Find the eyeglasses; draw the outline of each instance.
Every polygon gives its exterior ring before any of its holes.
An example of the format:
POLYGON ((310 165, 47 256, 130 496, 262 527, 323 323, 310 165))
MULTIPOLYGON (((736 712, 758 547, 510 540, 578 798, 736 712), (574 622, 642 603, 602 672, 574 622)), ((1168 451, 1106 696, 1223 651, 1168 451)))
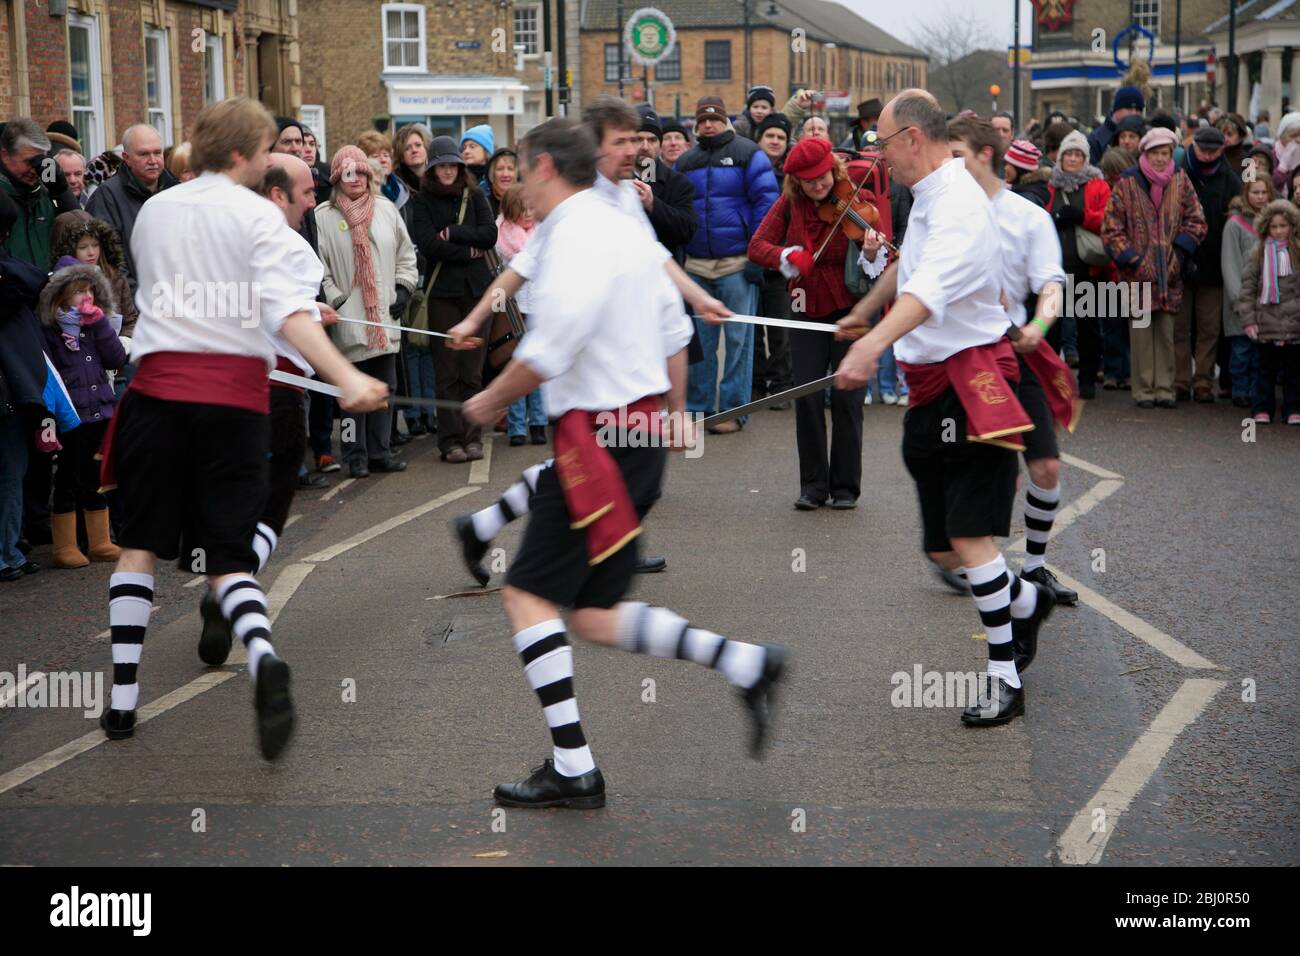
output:
POLYGON ((883 149, 886 143, 893 139, 900 134, 915 127, 909 124, 899 129, 894 133, 887 137, 880 138, 877 133, 873 131, 869 131, 864 141, 864 146, 870 146, 883 149))

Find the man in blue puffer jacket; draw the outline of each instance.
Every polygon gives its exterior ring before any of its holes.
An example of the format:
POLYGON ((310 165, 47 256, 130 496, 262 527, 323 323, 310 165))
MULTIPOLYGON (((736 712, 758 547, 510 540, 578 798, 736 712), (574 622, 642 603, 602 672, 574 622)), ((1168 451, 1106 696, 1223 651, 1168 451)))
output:
MULTIPOLYGON (((757 311, 758 291, 762 282, 762 268, 748 263, 747 252, 749 241, 780 192, 769 159, 756 144, 727 128, 728 117, 721 97, 707 95, 699 100, 696 111, 697 144, 679 158, 674 169, 686 175, 694 187, 698 227, 686 250, 685 271, 710 294, 721 300, 735 313, 753 315, 757 311)), ((688 411, 710 414, 742 405, 751 399, 754 338, 754 326, 740 323, 724 323, 726 354, 720 394, 717 385, 717 351, 719 326, 696 321, 705 360, 690 366, 687 401, 688 411)), ((728 433, 740 430, 743 419, 717 425, 711 432, 728 433)))

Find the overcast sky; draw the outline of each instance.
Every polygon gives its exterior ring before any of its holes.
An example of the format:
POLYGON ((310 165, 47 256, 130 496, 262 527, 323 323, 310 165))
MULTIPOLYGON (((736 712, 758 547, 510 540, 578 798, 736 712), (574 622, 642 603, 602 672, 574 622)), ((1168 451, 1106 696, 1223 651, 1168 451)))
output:
MULTIPOLYGON (((912 26, 917 23, 931 23, 941 19, 948 10, 963 17, 974 17, 984 23, 1000 49, 1012 44, 1014 0, 900 0, 839 0, 843 4, 904 42, 912 41, 912 26)), ((1023 44, 1028 45, 1032 38, 1031 24, 1033 15, 1033 7, 1030 0, 1021 0, 1021 36, 1023 44)))

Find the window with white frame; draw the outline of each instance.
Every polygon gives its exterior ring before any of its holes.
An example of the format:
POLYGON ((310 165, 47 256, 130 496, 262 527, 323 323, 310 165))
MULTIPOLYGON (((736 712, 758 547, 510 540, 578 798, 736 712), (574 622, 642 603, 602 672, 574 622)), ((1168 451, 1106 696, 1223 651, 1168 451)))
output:
POLYGON ((383 4, 382 11, 384 60, 384 70, 392 72, 425 72, 425 7, 421 4, 383 4))
POLYGON ((204 103, 212 103, 225 99, 224 52, 222 38, 218 35, 207 33, 205 37, 204 64, 204 103))
MULTIPOLYGON (((604 77, 606 83, 616 83, 619 79, 619 62, 621 45, 617 43, 605 43, 604 48, 604 77)), ((625 81, 632 78, 632 65, 630 55, 624 51, 622 55, 623 69, 623 77, 625 81)))
POLYGON ((538 4, 527 6, 516 6, 513 12, 514 44, 525 46, 524 56, 538 56, 542 51, 542 21, 541 8, 538 4))
POLYGON ((96 17, 69 14, 67 18, 70 81, 71 89, 72 120, 86 156, 96 156, 104 150, 102 78, 101 74, 99 25, 96 17))
POLYGON ((170 63, 168 38, 165 30, 147 26, 144 33, 145 51, 145 85, 148 123, 158 131, 161 141, 165 144, 172 144, 172 107, 170 83, 170 63))
POLYGON ((317 157, 318 161, 327 156, 327 148, 325 111, 323 105, 310 105, 304 104, 300 109, 299 119, 309 127, 317 143, 317 157))
POLYGON ((681 45, 680 40, 674 45, 670 54, 659 60, 655 67, 656 82, 681 82, 681 45))
POLYGON ((1158 38, 1160 34, 1160 0, 1133 0, 1133 22, 1139 26, 1149 30, 1158 38))

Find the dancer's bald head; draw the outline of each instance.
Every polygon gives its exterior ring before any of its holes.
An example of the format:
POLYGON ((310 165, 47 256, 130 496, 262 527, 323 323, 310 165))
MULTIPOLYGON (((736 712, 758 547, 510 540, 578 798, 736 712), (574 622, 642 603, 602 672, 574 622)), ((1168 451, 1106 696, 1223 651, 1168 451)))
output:
POLYGON ((271 153, 268 157, 267 170, 257 191, 281 208, 291 229, 299 230, 304 216, 310 214, 315 205, 315 188, 310 167, 298 157, 285 153, 271 153))
POLYGON ((922 89, 907 89, 896 95, 887 105, 879 118, 877 132, 883 144, 884 157, 894 171, 895 179, 910 188, 952 156, 949 148, 946 114, 934 96, 922 89))

